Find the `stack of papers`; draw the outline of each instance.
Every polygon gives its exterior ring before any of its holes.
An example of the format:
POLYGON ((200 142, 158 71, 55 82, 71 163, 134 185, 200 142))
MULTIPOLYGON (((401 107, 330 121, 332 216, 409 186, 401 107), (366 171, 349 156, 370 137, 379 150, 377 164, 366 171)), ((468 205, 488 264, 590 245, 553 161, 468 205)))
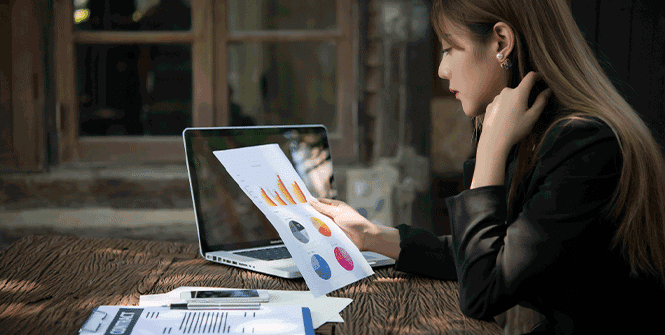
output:
MULTIPOLYGON (((337 298, 322 296, 315 298, 311 291, 291 291, 269 290, 256 290, 268 293, 270 297, 269 302, 260 304, 263 306, 296 305, 310 309, 313 327, 316 329, 326 322, 344 322, 339 313, 354 300, 347 298, 337 298)), ((235 288, 203 287, 180 287, 167 293, 161 294, 140 296, 139 306, 161 306, 184 302, 181 298, 181 292, 201 290, 221 290, 228 289, 232 290, 235 288)))

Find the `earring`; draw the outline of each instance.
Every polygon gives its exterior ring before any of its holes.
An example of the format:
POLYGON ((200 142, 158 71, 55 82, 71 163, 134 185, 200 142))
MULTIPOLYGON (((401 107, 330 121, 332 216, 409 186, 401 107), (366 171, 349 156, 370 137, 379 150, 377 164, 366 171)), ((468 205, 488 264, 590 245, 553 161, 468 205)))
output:
POLYGON ((501 63, 501 67, 505 70, 507 70, 512 66, 512 62, 508 59, 506 59, 505 62, 501 63))
MULTIPOLYGON (((508 59, 506 59, 505 62, 501 63, 501 67, 505 70, 507 70, 512 66, 512 62, 508 59)), ((500 53, 499 52, 496 56, 499 61, 503 58, 503 55, 500 53)))

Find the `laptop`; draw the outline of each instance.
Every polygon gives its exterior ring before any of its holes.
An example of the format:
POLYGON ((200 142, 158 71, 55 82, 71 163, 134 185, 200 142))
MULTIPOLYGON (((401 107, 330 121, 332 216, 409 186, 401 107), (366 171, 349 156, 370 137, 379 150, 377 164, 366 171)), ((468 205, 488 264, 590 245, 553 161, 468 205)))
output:
MULTIPOLYGON (((289 159, 313 196, 335 199, 337 195, 333 174, 332 157, 325 125, 300 125, 296 126, 268 126, 188 128, 183 131, 186 159, 201 254, 206 260, 285 278, 298 278, 302 276, 285 245, 270 222, 245 194, 214 155, 212 151, 276 143, 289 159)), ((395 260, 377 253, 362 252, 371 267, 375 267, 395 264, 395 260)))

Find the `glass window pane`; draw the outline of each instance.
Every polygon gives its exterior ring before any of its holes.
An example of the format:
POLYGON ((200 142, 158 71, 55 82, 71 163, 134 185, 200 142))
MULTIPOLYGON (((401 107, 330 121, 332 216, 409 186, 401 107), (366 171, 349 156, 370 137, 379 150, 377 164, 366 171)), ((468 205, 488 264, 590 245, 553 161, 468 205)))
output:
POLYGON ((242 43, 228 45, 228 69, 230 116, 230 125, 269 124, 273 125, 286 124, 324 124, 331 133, 337 131, 336 114, 337 93, 336 88, 336 77, 337 49, 334 42, 318 42, 242 43))
POLYGON ((132 135, 181 135, 182 130, 192 124, 191 108, 192 86, 191 48, 187 45, 94 45, 77 45, 77 71, 80 123, 79 135, 87 136, 113 135, 117 136, 132 135))
POLYGON ((275 30, 280 29, 284 30, 319 29, 334 29, 336 26, 336 1, 306 0, 231 0, 227 1, 228 23, 229 30, 275 30))
POLYGON ((163 31, 174 31, 189 30, 191 26, 191 0, 73 0, 74 6, 74 25, 76 30, 102 30, 163 31))

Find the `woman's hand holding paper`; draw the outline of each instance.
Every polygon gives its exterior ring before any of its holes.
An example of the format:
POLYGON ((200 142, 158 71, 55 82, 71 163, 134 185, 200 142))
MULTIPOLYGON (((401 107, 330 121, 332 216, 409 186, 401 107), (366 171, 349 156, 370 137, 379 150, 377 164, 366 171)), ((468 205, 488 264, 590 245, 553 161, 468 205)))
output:
POLYGON ((309 202, 312 207, 323 214, 331 218, 359 249, 361 251, 369 251, 378 253, 397 260, 400 252, 400 242, 399 231, 395 228, 378 225, 371 222, 361 215, 350 206, 342 201, 321 198, 309 202))
POLYGON ((374 224, 361 215, 350 206, 342 201, 321 198, 319 199, 309 201, 310 205, 318 211, 332 219, 361 251, 366 251, 367 247, 366 242, 368 233, 373 229, 374 224))

